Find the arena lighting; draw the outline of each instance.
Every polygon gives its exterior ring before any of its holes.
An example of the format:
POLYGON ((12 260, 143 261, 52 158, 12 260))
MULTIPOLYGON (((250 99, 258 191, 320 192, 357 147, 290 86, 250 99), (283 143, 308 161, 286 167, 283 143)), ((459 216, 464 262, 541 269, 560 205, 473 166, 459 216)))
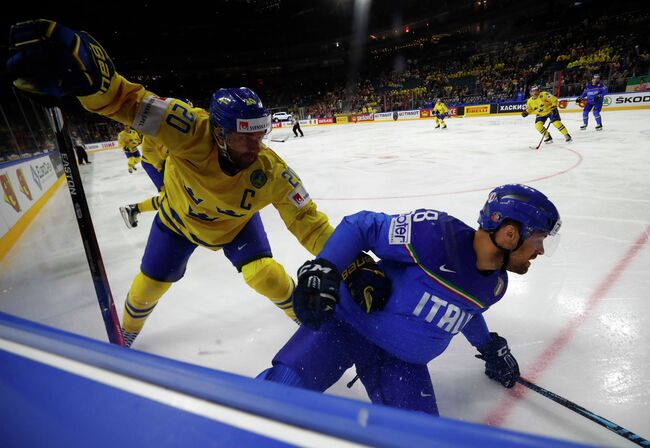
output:
POLYGON ((356 84, 356 80, 363 55, 363 50, 365 46, 368 26, 368 22, 371 0, 355 0, 354 6, 353 25, 353 35, 350 42, 349 67, 346 90, 352 89, 356 84))

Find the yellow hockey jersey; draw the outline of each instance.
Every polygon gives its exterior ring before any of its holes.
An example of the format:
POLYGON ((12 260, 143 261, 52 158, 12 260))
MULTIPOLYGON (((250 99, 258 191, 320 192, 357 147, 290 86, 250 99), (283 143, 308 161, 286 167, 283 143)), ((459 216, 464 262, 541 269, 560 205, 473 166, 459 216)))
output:
POLYGON ((446 105, 443 103, 438 103, 434 106, 433 111, 433 113, 436 114, 443 114, 448 113, 448 109, 446 105))
POLYGON ((526 110, 529 114, 535 112, 538 116, 542 117, 550 114, 552 108, 558 106, 558 99, 554 96, 547 92, 542 91, 536 98, 530 97, 527 101, 527 106, 526 110))
POLYGON ((165 190, 161 195, 159 215, 165 225, 195 243, 215 250, 232 241, 256 212, 271 204, 277 209, 286 226, 310 253, 317 254, 333 231, 326 215, 318 211, 299 178, 274 151, 263 145, 257 159, 252 165, 233 176, 224 173, 219 165, 218 147, 212 135, 208 112, 175 99, 158 97, 138 84, 131 83, 116 73, 107 92, 78 98, 86 109, 128 125, 150 136, 169 150, 164 177, 165 190))
POLYGON ((135 152, 139 149, 137 148, 142 142, 142 138, 140 134, 134 129, 126 130, 126 129, 121 131, 118 135, 118 146, 126 152, 135 152))
POLYGON ((152 137, 148 136, 144 136, 142 142, 142 161, 150 164, 159 172, 161 172, 168 154, 167 148, 152 137))

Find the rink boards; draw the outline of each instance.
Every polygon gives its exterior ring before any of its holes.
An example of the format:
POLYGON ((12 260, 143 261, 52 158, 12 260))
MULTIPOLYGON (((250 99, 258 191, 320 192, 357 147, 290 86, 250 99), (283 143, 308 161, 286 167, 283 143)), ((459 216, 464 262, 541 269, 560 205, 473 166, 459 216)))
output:
POLYGON ((481 446, 486 447, 578 447, 582 445, 393 409, 279 385, 180 362, 94 340, 0 313, 0 433, 4 447, 29 447, 52 446, 80 447, 149 446, 253 447, 298 446, 332 447, 383 446, 407 447, 435 445, 441 447, 481 446))

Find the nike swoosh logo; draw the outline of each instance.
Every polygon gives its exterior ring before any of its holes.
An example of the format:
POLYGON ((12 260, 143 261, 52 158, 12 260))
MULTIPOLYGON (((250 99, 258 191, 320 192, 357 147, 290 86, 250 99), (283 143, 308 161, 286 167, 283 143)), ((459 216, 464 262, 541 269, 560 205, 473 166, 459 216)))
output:
POLYGON ((456 271, 448 269, 444 266, 446 265, 444 264, 439 267, 439 269, 440 271, 452 273, 456 273, 456 271))
POLYGON ((244 243, 243 245, 239 246, 237 246, 237 248, 240 252, 245 246, 247 246, 248 243, 244 243))
POLYGON ((434 394, 429 394, 425 393, 422 391, 420 393, 421 397, 430 397, 434 394))

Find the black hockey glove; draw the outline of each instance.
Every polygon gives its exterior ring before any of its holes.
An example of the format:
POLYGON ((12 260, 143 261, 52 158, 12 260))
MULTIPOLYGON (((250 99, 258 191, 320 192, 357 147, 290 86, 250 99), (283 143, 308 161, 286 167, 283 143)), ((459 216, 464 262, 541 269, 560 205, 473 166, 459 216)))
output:
POLYGON ((575 101, 576 104, 580 105, 583 100, 583 98, 581 97, 577 97, 575 101))
POLYGON ((305 262, 298 270, 298 282, 293 294, 293 305, 296 316, 301 323, 317 331, 323 322, 329 318, 334 312, 335 307, 339 300, 339 289, 341 276, 335 266, 327 260, 319 258, 312 261, 305 262))
POLYGON ((67 95, 84 96, 107 90, 114 73, 113 63, 101 46, 88 33, 76 31, 51 21, 39 19, 16 24, 11 27, 9 39, 10 49, 10 57, 7 63, 7 69, 15 79, 14 84, 17 88, 45 99, 60 98, 67 95))
POLYGON ((601 100, 602 98, 602 96, 598 94, 594 96, 594 101, 597 102, 601 100))
POLYGON ((367 313, 374 311, 383 309, 391 293, 391 285, 390 281, 372 257, 362 251, 357 258, 342 272, 342 277, 355 302, 367 313))
POLYGON ((552 108, 551 106, 550 112, 552 113, 556 113, 558 112, 558 108, 554 106, 552 108))
POLYGON ((485 374, 490 378, 501 383, 505 388, 511 388, 515 385, 520 373, 517 361, 511 353, 505 338, 501 337, 496 332, 490 332, 491 341, 479 349, 480 355, 476 355, 476 357, 485 361, 485 374))
POLYGON ((521 117, 526 117, 530 114, 526 111, 522 111, 521 115, 523 116, 521 117))

